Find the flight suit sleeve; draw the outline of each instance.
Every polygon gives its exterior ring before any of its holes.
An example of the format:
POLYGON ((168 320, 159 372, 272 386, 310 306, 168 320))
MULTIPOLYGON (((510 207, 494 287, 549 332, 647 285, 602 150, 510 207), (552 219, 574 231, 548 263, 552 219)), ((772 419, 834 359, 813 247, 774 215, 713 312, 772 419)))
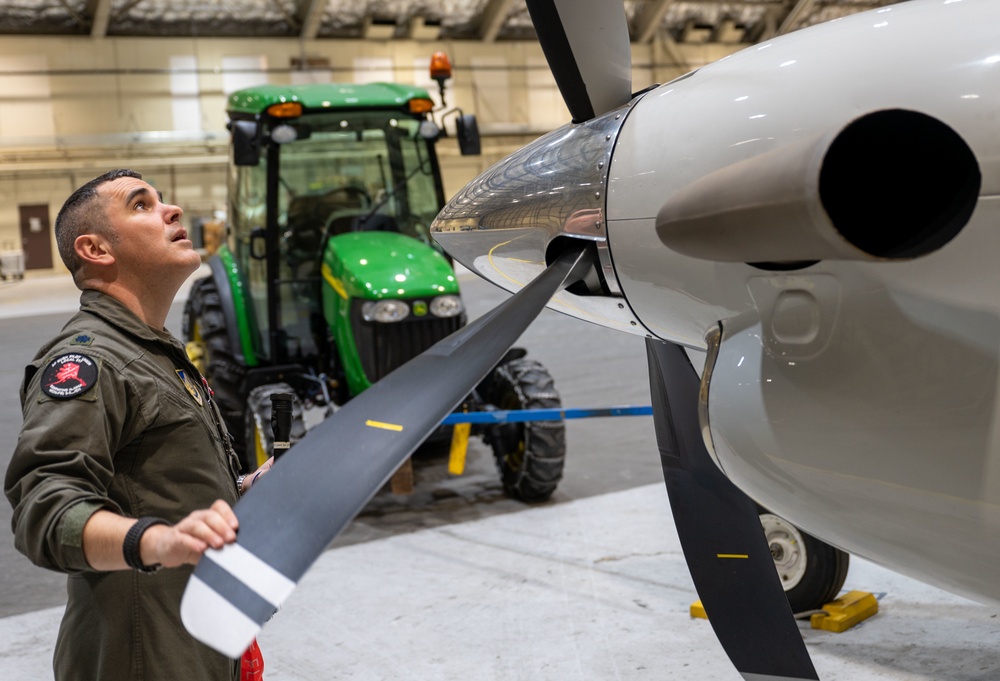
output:
POLYGON ((154 417, 146 405, 156 405, 156 394, 142 394, 155 389, 155 383, 139 386, 135 380, 98 355, 83 355, 93 361, 96 375, 77 373, 92 380, 83 388, 69 380, 53 387, 53 377, 59 375, 55 365, 70 353, 48 357, 36 365, 37 372, 27 371, 21 394, 24 423, 6 475, 4 489, 13 509, 12 525, 17 549, 38 566, 65 572, 89 571, 82 549, 82 528, 94 512, 103 508, 120 514, 122 509, 107 495, 115 470, 114 452, 141 432, 154 417))

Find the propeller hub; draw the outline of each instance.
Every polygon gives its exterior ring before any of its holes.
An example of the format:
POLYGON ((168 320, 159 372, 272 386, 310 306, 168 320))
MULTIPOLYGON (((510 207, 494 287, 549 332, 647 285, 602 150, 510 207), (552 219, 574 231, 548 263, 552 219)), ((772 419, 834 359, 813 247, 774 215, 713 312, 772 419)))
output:
POLYGON ((606 197, 612 153, 620 131, 630 110, 628 105, 583 123, 567 125, 547 134, 493 166, 453 197, 432 224, 430 230, 434 237, 450 255, 470 269, 509 290, 513 275, 498 268, 498 261, 506 257, 520 263, 547 264, 553 259, 552 241, 566 237, 593 242, 597 247, 600 268, 605 288, 612 296, 621 294, 607 245, 606 216, 606 197))

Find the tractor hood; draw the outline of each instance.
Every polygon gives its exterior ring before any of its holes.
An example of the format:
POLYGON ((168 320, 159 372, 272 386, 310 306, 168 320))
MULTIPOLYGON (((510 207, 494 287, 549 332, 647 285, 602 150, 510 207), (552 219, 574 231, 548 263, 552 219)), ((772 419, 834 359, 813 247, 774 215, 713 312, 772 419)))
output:
POLYGON ((332 237, 328 242, 324 254, 322 272, 324 280, 342 299, 361 298, 375 300, 386 298, 428 298, 444 294, 458 294, 459 288, 455 274, 446 258, 435 249, 411 237, 391 232, 356 232, 332 237))

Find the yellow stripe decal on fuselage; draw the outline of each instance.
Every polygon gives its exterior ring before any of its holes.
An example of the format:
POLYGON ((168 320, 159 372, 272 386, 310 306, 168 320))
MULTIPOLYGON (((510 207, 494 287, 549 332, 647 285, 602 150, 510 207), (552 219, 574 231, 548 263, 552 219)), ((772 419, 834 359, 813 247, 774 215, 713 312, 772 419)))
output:
POLYGON ((717 554, 717 558, 724 559, 747 559, 750 557, 746 554, 717 554))
POLYGON ((366 425, 370 427, 393 431, 400 432, 404 429, 402 425, 393 424, 371 420, 367 420, 366 425))

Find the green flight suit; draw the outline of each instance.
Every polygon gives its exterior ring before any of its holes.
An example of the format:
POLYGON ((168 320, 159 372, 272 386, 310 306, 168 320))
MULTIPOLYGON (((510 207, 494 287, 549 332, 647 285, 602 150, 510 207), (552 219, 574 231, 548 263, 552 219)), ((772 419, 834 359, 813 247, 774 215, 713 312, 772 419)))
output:
POLYGON ((198 371, 189 363, 181 343, 164 331, 153 330, 114 298, 89 289, 81 295, 81 309, 26 369, 21 394, 24 422, 5 480, 5 492, 14 509, 12 524, 17 548, 39 566, 68 573, 68 601, 53 657, 57 680, 148 681, 158 680, 213 681, 238 678, 239 662, 226 658, 193 639, 182 625, 178 608, 191 568, 163 569, 150 575, 131 570, 96 572, 87 565, 81 548, 83 526, 95 511, 103 508, 129 517, 156 516, 175 524, 194 510, 208 508, 217 498, 236 503, 238 465, 219 413, 198 371))

